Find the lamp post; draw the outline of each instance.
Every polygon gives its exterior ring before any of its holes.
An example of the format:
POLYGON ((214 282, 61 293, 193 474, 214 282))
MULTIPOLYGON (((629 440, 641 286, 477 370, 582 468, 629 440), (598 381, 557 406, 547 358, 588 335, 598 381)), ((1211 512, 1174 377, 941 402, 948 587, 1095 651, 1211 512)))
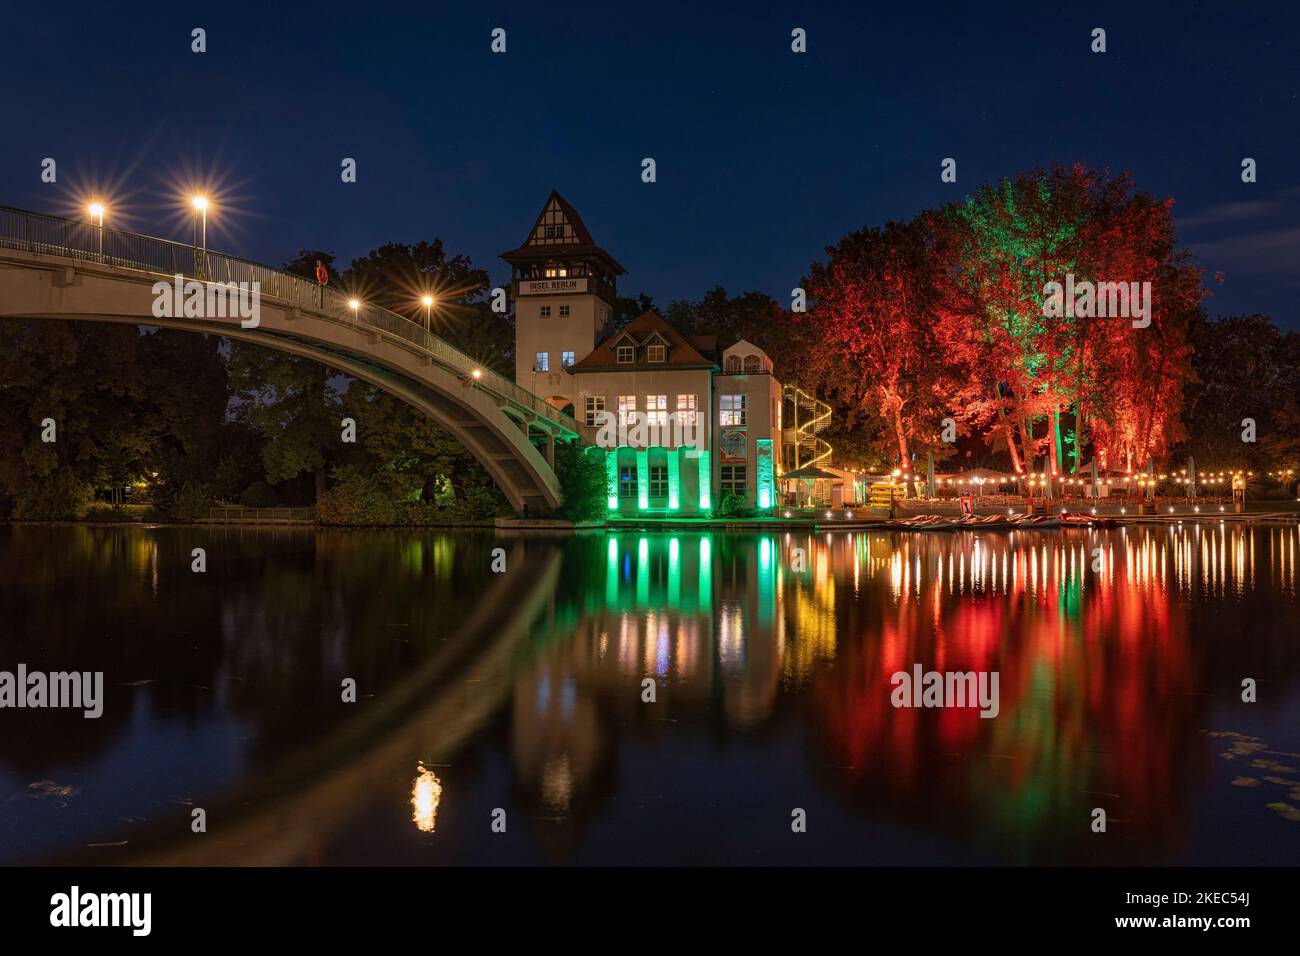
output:
POLYGON ((98 258, 103 263, 103 224, 105 211, 105 207, 100 201, 96 200, 91 202, 88 207, 89 216, 97 220, 98 242, 98 258))
MULTIPOLYGON (((194 208, 194 235, 195 265, 199 265, 199 219, 203 220, 203 259, 208 259, 208 196, 191 196, 190 203, 194 208)), ((208 272, 204 264, 200 272, 208 272)))
POLYGON ((195 246, 199 248, 200 226, 200 218, 202 223, 201 227, 202 251, 206 254, 206 216, 209 203, 206 197, 200 196, 194 196, 191 201, 196 214, 195 225, 195 246))
POLYGON ((425 308, 425 330, 431 332, 431 309, 434 302, 433 296, 427 294, 422 296, 421 301, 425 308))

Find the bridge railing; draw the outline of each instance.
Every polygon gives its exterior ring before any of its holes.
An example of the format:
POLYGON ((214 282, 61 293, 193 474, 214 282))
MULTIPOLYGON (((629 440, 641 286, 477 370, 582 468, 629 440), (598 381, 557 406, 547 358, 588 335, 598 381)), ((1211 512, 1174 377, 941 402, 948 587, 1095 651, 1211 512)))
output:
POLYGON ((0 205, 0 247, 77 259, 169 277, 178 275, 209 282, 258 283, 260 294, 309 310, 321 312, 344 324, 366 326, 407 341, 442 365, 473 381, 474 385, 575 434, 579 432, 576 421, 542 399, 480 363, 410 319, 379 306, 364 304, 354 312, 350 307, 348 295, 330 287, 252 261, 159 238, 109 229, 92 224, 0 205))

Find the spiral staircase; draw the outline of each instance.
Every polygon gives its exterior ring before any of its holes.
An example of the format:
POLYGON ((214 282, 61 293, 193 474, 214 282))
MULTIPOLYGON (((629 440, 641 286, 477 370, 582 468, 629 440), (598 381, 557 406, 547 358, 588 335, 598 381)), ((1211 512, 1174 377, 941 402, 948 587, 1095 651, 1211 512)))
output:
POLYGON ((833 447, 819 434, 829 427, 832 412, 831 406, 791 384, 785 384, 782 390, 782 436, 785 470, 792 471, 804 467, 821 463, 829 464, 833 447))

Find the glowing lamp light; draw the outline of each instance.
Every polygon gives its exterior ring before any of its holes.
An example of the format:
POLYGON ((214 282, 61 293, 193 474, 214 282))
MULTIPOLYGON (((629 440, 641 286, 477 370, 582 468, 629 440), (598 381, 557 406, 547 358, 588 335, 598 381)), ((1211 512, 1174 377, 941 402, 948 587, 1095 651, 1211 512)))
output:
POLYGON ((434 832, 436 828, 436 816, 443 790, 442 784, 434 773, 421 765, 417 765, 418 775, 413 782, 411 798, 412 821, 421 832, 434 832))
POLYGON ((191 202, 194 208, 199 211, 205 211, 208 207, 209 201, 206 197, 199 195, 191 197, 191 202))
POLYGON ((424 295, 421 299, 421 303, 426 307, 430 307, 433 305, 434 301, 433 297, 429 295, 424 295))
POLYGON ((355 312, 360 309, 360 301, 355 298, 351 298, 348 303, 349 307, 355 312))
POLYGON ((482 370, 476 367, 471 373, 472 377, 477 380, 482 378, 482 370))
POLYGON ((103 204, 99 202, 91 202, 88 207, 88 211, 89 215, 102 220, 105 213, 105 208, 103 204))

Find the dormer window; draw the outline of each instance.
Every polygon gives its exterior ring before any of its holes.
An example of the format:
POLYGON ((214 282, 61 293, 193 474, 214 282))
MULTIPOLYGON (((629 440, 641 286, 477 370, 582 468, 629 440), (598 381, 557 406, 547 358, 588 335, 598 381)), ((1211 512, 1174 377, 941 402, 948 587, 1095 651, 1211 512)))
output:
POLYGON ((666 347, 663 345, 649 345, 647 348, 647 362, 652 363, 662 363, 666 361, 666 347))
POLYGON ((635 358, 635 348, 632 346, 618 346, 616 350, 616 361, 620 364, 630 364, 634 362, 635 358))
POLYGON ((735 374, 740 372, 740 360, 738 356, 734 355, 728 355, 725 360, 725 374, 735 374))
POLYGON ((747 354, 743 360, 743 369, 746 374, 754 374, 759 373, 761 368, 760 364, 760 360, 758 356, 753 354, 747 354))

